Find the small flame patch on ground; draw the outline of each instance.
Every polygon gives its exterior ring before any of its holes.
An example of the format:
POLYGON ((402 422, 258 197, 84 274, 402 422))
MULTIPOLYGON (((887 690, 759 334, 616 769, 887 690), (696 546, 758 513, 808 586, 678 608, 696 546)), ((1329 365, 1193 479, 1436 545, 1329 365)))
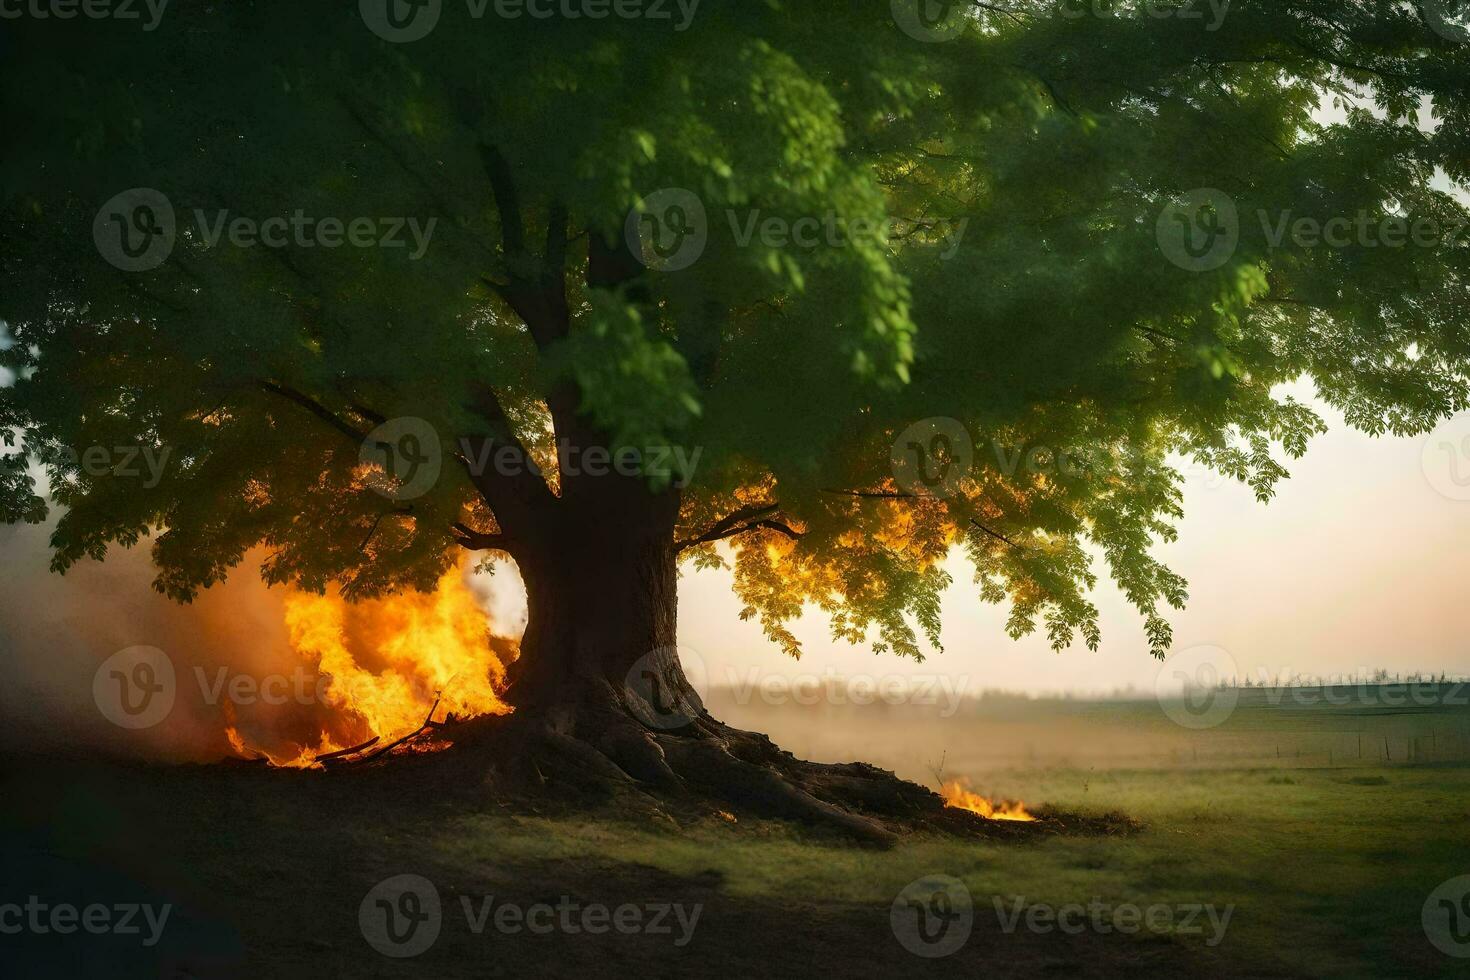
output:
POLYGON ((247 758, 263 754, 275 765, 305 767, 317 758, 378 735, 384 743, 420 728, 437 699, 434 721, 507 713, 512 709, 501 699, 507 665, 515 657, 515 642, 492 635, 489 621, 466 580, 466 570, 462 565, 445 573, 432 593, 408 593, 350 604, 334 591, 323 595, 288 589, 285 598, 285 623, 292 648, 320 679, 319 736, 294 742, 294 751, 259 749, 243 735, 233 712, 227 710, 225 736, 236 753, 247 758))
POLYGON ((1012 821, 1036 821, 1036 817, 1029 813, 1020 801, 992 800, 969 790, 962 780, 948 780, 943 783, 941 793, 947 806, 967 810, 988 819, 1012 821))

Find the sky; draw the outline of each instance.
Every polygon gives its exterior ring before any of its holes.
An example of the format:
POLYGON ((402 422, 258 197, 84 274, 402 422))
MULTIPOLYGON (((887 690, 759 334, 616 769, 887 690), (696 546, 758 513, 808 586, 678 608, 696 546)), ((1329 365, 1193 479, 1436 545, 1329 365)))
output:
MULTIPOLYGON (((1215 646, 1214 662, 1238 665, 1241 675, 1336 677, 1366 670, 1470 672, 1470 412, 1454 417, 1428 437, 1372 438, 1348 428, 1337 413, 1316 400, 1309 385, 1294 392, 1311 403, 1331 426, 1302 459, 1288 463, 1291 474, 1268 505, 1257 502, 1248 487, 1207 473, 1189 473, 1179 540, 1154 552, 1191 583, 1188 607, 1172 614, 1176 651, 1215 646)), ((727 572, 689 573, 681 583, 679 633, 686 662, 696 655, 711 679, 744 683, 750 676, 819 677, 827 671, 907 678, 937 675, 963 680, 967 690, 999 689, 1035 693, 1110 693, 1130 687, 1152 693, 1161 666, 1149 654, 1140 617, 1104 576, 1093 599, 1101 611, 1102 646, 1094 653, 1081 644, 1053 653, 1043 632, 1013 642, 1004 632, 1007 608, 980 603, 969 566, 958 554, 949 563, 954 582, 943 599, 944 649, 918 664, 833 641, 821 614, 805 615, 795 629, 806 650, 796 663, 765 642, 757 622, 741 622, 727 572)))

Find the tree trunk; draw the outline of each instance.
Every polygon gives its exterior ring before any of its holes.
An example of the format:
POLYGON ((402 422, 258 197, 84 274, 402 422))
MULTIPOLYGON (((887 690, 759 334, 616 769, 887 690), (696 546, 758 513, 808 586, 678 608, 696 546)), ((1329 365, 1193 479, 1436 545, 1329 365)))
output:
POLYGON ((674 541, 677 496, 609 486, 613 500, 590 507, 568 500, 559 519, 516 556, 527 591, 528 621, 508 696, 518 711, 542 716, 559 732, 584 738, 598 735, 614 714, 631 715, 653 730, 676 730, 694 722, 704 711, 685 674, 676 652, 677 582, 674 541))
POLYGON ((643 480, 611 478, 562 482, 562 495, 508 538, 528 593, 528 623, 507 692, 515 713, 489 721, 490 781, 578 792, 621 792, 652 801, 651 794, 685 807, 718 806, 762 816, 803 820, 870 843, 889 844, 895 837, 879 820, 880 813, 940 826, 955 820, 935 794, 860 763, 833 766, 805 763, 778 749, 765 736, 733 729, 710 717, 686 676, 676 647, 677 574, 674 530, 679 504, 677 491, 650 492, 643 480))

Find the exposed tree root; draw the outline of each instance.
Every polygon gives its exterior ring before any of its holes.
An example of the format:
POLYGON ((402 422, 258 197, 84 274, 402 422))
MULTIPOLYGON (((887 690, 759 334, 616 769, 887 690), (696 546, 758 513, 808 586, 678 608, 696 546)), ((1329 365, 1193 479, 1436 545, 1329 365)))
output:
POLYGON ((436 742, 453 741, 444 751, 387 756, 355 769, 418 771, 445 787, 484 787, 498 800, 536 805, 551 800, 588 803, 615 799, 649 814, 728 812, 737 816, 789 820, 869 846, 890 847, 902 834, 924 831, 971 837, 1025 838, 1053 831, 1105 833, 1128 827, 1126 819, 1094 821, 1058 813, 1032 824, 990 821, 964 810, 948 808, 935 792, 864 763, 822 764, 803 761, 778 748, 765 735, 733 729, 705 713, 677 731, 654 731, 612 703, 592 711, 584 703, 574 715, 554 712, 482 718, 425 734, 436 742))

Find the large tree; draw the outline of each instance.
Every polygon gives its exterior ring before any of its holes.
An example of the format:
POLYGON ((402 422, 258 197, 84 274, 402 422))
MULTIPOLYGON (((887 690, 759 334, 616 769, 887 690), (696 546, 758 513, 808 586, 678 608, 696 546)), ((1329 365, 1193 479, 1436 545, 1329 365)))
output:
POLYGON ((3 355, 18 380, 0 392, 0 423, 15 440, 0 494, 3 519, 39 521, 56 504, 55 569, 152 535, 158 590, 186 602, 265 544, 267 579, 362 597, 429 585, 466 550, 513 558, 529 590, 529 622, 509 696, 563 757, 658 784, 733 787, 779 811, 846 819, 821 799, 854 798, 857 772, 819 774, 704 716, 674 656, 677 566, 731 563, 738 596, 776 644, 800 652, 787 623, 809 604, 830 614, 834 635, 910 657, 939 640, 944 555, 958 547, 972 560, 979 599, 1010 603, 1012 635, 1044 626, 1053 644, 1098 643, 1094 554, 1140 611, 1155 654, 1171 640, 1162 607, 1182 604, 1186 585, 1149 553, 1180 515, 1178 460, 1189 457, 1250 483, 1263 499, 1322 422, 1278 387, 1304 375, 1360 429, 1418 433, 1468 402, 1465 210, 1443 188, 1470 180, 1470 44, 1455 1, 1239 0, 1229 6, 804 0, 535 6, 363 0, 363 4, 174 1, 158 22, 27 17, 0 22, 4 69, 0 313, 15 341, 3 355), (1283 216, 1378 229, 1405 216, 1435 230, 1396 248, 1356 231, 1327 243, 1276 231, 1283 216), (85 464, 82 448, 144 445, 172 450, 157 485, 85 464), (354 244, 324 247, 322 218, 415 219, 427 247, 363 247, 394 229, 381 219, 354 244), (219 217, 278 221, 265 244, 237 235, 219 217))

